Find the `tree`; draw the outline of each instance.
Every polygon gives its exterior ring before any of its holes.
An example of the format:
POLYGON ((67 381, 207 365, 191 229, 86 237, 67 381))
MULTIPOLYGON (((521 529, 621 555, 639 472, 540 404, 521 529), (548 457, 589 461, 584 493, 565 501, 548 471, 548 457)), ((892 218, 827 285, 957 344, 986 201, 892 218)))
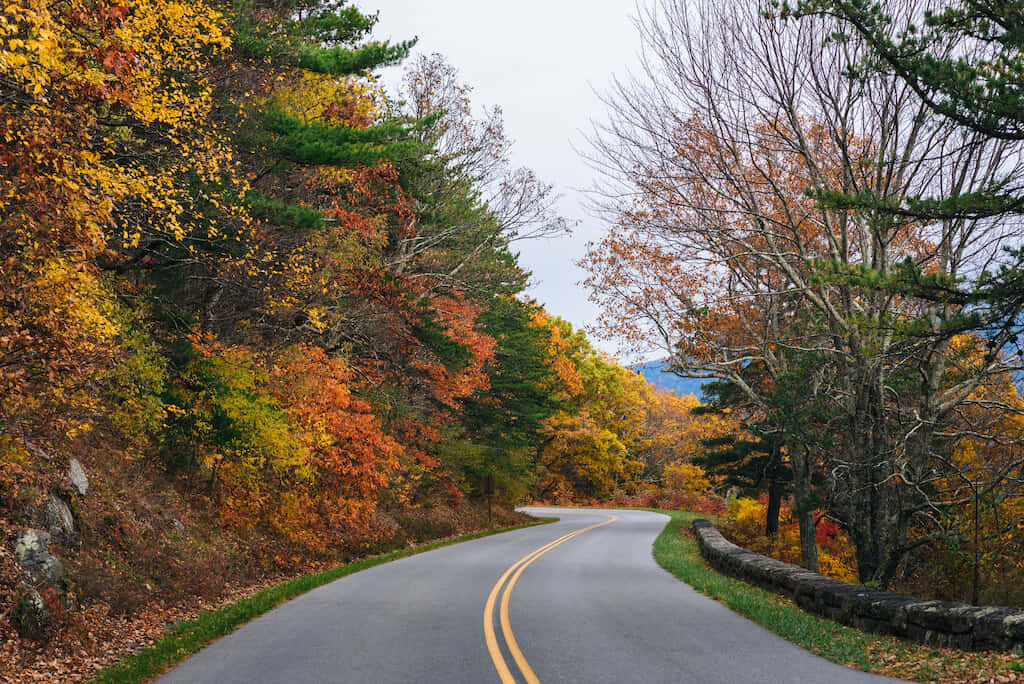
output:
MULTIPOLYGON (((497 227, 500 239, 506 242, 559 235, 567 232, 566 220, 556 214, 553 187, 537 179, 535 173, 529 169, 511 167, 509 156, 512 142, 506 135, 500 106, 485 108, 481 118, 474 117, 471 99, 472 87, 460 82, 458 72, 441 54, 420 55, 404 76, 405 114, 413 119, 432 122, 422 135, 434 151, 431 160, 435 168, 444 172, 434 176, 430 194, 437 210, 442 212, 469 187, 497 227)), ((461 225, 463 231, 473 226, 461 225)))
POLYGON ((303 523, 308 528, 319 523, 329 533, 347 532, 353 528, 368 527, 373 517, 379 495, 390 482, 399 465, 400 444, 384 433, 379 418, 372 413, 370 405, 352 396, 350 372, 341 359, 331 359, 319 348, 298 348, 287 352, 282 360, 287 364, 276 368, 270 378, 273 396, 284 404, 301 434, 301 443, 308 452, 308 464, 312 471, 308 485, 301 491, 308 496, 303 523))
MULTIPOLYGON (((990 187, 997 177, 1021 164, 1018 146, 964 133, 932 113, 903 81, 880 74, 854 83, 841 76, 868 51, 864 42, 825 42, 836 26, 826 18, 787 23, 767 16, 758 7, 701 3, 697 9, 666 0, 640 17, 647 50, 644 81, 619 82, 609 100, 613 118, 596 133, 597 162, 607 173, 603 208, 616 219, 616 228, 587 258, 594 298, 604 305, 607 326, 672 352, 679 372, 715 377, 734 384, 776 421, 791 464, 804 541, 813 544, 813 505, 820 503, 848 530, 856 546, 862 581, 889 582, 913 544, 908 541, 909 525, 930 510, 925 484, 942 459, 943 428, 986 378, 1007 370, 1007 358, 998 353, 1012 338, 1008 330, 996 336, 982 361, 965 374, 953 373, 950 342, 977 307, 919 297, 899 284, 906 270, 917 270, 943 282, 976 279, 981 272, 998 268, 1016 225, 1008 216, 990 220, 961 216, 925 221, 861 205, 818 202, 823 196, 866 196, 888 206, 945 187, 964 195, 990 187), (751 364, 763 365, 769 379, 759 389, 750 385, 741 371, 751 364), (837 436, 827 448, 795 437, 815 433, 837 436)), ((901 8, 900 27, 909 23, 910 10, 901 8)))
POLYGON ((1016 0, 997 2, 967 0, 926 6, 903 31, 892 31, 893 24, 901 24, 892 4, 870 0, 803 0, 798 3, 780 3, 784 15, 826 14, 838 18, 843 28, 851 29, 868 45, 870 52, 863 63, 855 65, 851 75, 855 76, 867 70, 892 74, 905 82, 932 111, 986 137, 1007 140, 1024 140, 1024 115, 1021 104, 1024 99, 1020 76, 1024 71, 1021 52, 1024 47, 1024 4, 1016 0))
POLYGON ((226 17, 208 4, 134 0, 123 3, 12 3, 0 15, 0 353, 0 432, 29 433, 44 428, 46 412, 55 411, 54 425, 68 437, 81 429, 95 404, 84 384, 118 358, 116 305, 99 267, 123 249, 133 249, 152 227, 159 224, 166 236, 188 232, 193 208, 199 203, 188 184, 218 181, 231 174, 222 142, 204 123, 212 107, 212 87, 204 71, 207 63, 229 46, 226 17))
POLYGON ((615 493, 635 490, 645 465, 640 459, 651 455, 650 443, 645 439, 652 387, 640 376, 611 361, 595 350, 586 338, 561 319, 550 319, 548 323, 552 328, 551 362, 563 384, 562 394, 564 399, 559 411, 545 421, 542 432, 546 439, 538 452, 538 499, 591 499, 606 500, 615 493))
MULTIPOLYGON (((705 405, 694 408, 694 414, 727 414, 739 422, 743 432, 716 436, 704 440, 705 452, 695 459, 695 463, 703 467, 708 474, 720 478, 723 486, 737 487, 742 491, 767 491, 765 536, 774 537, 778 532, 782 501, 793 475, 785 462, 781 441, 771 418, 764 419, 757 406, 733 384, 719 382, 706 383, 704 390, 705 405)), ((754 367, 749 365, 744 371, 748 375, 754 367)))
MULTIPOLYGON (((796 3, 780 2, 782 16, 827 15, 839 19, 840 29, 834 38, 843 40, 848 29, 869 47, 860 63, 850 67, 849 77, 855 80, 881 74, 902 80, 931 112, 964 130, 987 139, 1014 142, 1024 141, 1024 117, 1021 112, 1024 34, 1024 5, 1016 1, 992 3, 969 0, 926 7, 903 32, 892 32, 894 10, 891 4, 865 0, 802 0, 796 3)), ((1006 168, 993 175, 986 186, 965 190, 957 186, 908 196, 900 202, 878 203, 874 197, 843 194, 820 197, 825 202, 862 206, 926 220, 955 217, 993 217, 1024 213, 1024 190, 1014 169, 1006 168)), ((924 297, 946 301, 984 302, 984 315, 977 315, 963 330, 982 330, 996 339, 1008 329, 1019 329, 1024 308, 1024 254, 1016 244, 1005 246, 1013 258, 962 289, 947 281, 936 282, 920 272, 911 272, 906 286, 924 297)))
POLYGON ((471 434, 477 439, 498 450, 525 448, 535 449, 543 439, 542 424, 565 402, 564 389, 551 362, 552 331, 542 310, 538 305, 507 297, 496 298, 481 316, 485 332, 496 341, 495 362, 488 368, 489 386, 462 401, 464 420, 471 434))

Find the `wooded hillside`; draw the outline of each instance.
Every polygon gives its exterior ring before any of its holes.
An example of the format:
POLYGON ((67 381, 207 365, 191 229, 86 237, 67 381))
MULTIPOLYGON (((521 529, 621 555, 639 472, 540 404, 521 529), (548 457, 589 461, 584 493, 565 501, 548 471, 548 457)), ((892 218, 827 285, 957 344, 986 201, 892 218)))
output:
POLYGON ((475 106, 455 67, 436 54, 408 60, 402 93, 385 93, 373 71, 406 60, 414 41, 389 44, 370 39, 377 18, 342 2, 229 3, 164 0, 20 0, 0 10, 0 519, 4 540, 0 553, 0 657, 19 666, 7 677, 32 676, 41 662, 61 662, 57 680, 78 677, 178 616, 274 577, 488 525, 484 494, 494 487, 496 524, 517 520, 508 504, 534 497, 565 501, 633 493, 700 440, 677 438, 717 422, 689 417, 690 404, 661 393, 595 350, 577 331, 522 295, 529 276, 515 255, 516 241, 566 232, 554 210, 552 189, 529 170, 511 167, 500 110, 475 106))
POLYGON ((612 227, 584 258, 605 335, 660 353, 678 374, 706 382, 703 401, 662 391, 593 347, 584 334, 525 296, 530 274, 516 254, 520 241, 566 234, 551 185, 512 163, 500 108, 481 106, 444 56, 410 55, 415 41, 375 41, 377 17, 343 0, 226 3, 219 0, 14 0, 0 8, 0 658, 0 678, 77 680, 156 635, 167 624, 270 581, 410 544, 518 521, 512 505, 525 501, 670 507, 725 514, 744 542, 846 579, 974 602, 1024 604, 1024 401, 1018 392, 1024 307, 1024 138, 1020 103, 1022 3, 939 3, 812 0, 764 7, 736 0, 656 0, 638 18, 649 59, 635 80, 620 80, 606 99, 611 117, 594 131, 592 159, 606 175, 594 198, 612 227), (387 92, 375 72, 400 63, 406 69, 400 92, 387 92))

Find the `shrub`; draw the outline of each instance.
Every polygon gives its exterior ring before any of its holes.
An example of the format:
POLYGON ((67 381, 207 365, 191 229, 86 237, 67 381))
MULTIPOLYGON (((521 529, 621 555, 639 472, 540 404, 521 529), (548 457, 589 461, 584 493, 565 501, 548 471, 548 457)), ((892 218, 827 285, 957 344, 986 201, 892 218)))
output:
MULTIPOLYGON (((726 520, 722 528, 723 534, 739 546, 796 565, 801 563, 799 526, 789 506, 783 506, 780 512, 778 535, 770 539, 764 535, 767 511, 767 496, 763 495, 758 499, 740 497, 730 503, 726 520)), ((832 521, 821 517, 816 530, 818 549, 819 572, 823 575, 851 583, 857 583, 857 572, 852 543, 847 535, 832 521)))

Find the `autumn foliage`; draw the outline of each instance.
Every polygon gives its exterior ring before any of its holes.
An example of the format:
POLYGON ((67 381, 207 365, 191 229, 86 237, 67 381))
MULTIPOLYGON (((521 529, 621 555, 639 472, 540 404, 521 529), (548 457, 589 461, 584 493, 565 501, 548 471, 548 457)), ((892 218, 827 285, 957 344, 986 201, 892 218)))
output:
POLYGON ((62 557, 68 573, 57 586, 26 574, 6 551, 0 558, 0 628, 12 634, 27 624, 8 609, 38 592, 62 607, 35 637, 87 638, 89 622, 124 617, 152 603, 155 616, 174 602, 215 599, 235 584, 484 526, 483 481, 493 477, 500 483, 494 523, 514 519, 508 504, 533 487, 542 424, 560 409, 560 364, 553 332, 534 323, 544 309, 522 296, 527 279, 511 248, 514 240, 561 231, 564 224, 553 211, 551 189, 527 170, 511 168, 499 110, 477 119, 455 69, 437 55, 411 65, 408 81, 416 102, 404 106, 377 83, 372 70, 402 61, 412 44, 370 40, 376 19, 342 3, 242 4, 145 0, 52 3, 21 0, 0 8, 0 521, 5 538, 26 527, 56 525, 46 506, 69 506, 75 531, 55 533, 51 550, 62 557), (79 459, 92 481, 84 495, 67 478, 69 458, 79 459))
MULTIPOLYGON (((1022 497, 1020 432, 985 419, 1000 415, 1008 425, 1021 409, 1010 394, 991 390, 1020 372, 1019 211, 929 213, 921 207, 980 205, 1022 169, 1024 149, 1016 138, 998 139, 962 128, 921 99, 922 90, 887 69, 861 71, 871 52, 870 41, 845 29, 830 12, 797 18, 736 0, 654 3, 641 12, 637 23, 650 56, 636 75, 614 82, 606 121, 596 124, 591 142, 602 180, 594 197, 612 226, 583 259, 593 299, 603 307, 602 329, 610 338, 624 335, 642 351, 658 349, 678 371, 718 380, 716 408, 740 411, 748 437, 717 445, 707 464, 745 489, 769 491, 769 529, 786 494, 800 527, 801 565, 819 568, 816 534, 820 519, 840 524, 856 550, 858 580, 886 588, 930 557, 923 549, 970 548, 972 569, 981 566, 980 531, 967 544, 960 521, 991 496, 1006 501, 1022 497), (959 460, 968 442, 987 443, 972 467, 959 460)), ((882 43, 915 34, 921 15, 916 4, 882 4, 871 36, 882 43)), ((955 31, 961 42, 942 54, 970 55, 982 45, 955 31)))
MULTIPOLYGON (((0 537, 14 539, 24 528, 49 528, 67 573, 58 582, 29 575, 5 548, 0 563, 0 650, 29 634, 24 610, 37 595, 50 616, 31 636, 101 653, 98 624, 109 638, 134 614, 158 625, 264 579, 518 518, 511 505, 522 501, 657 506, 725 514, 723 476, 701 466, 717 442, 749 439, 773 408, 705 411, 697 399, 659 391, 525 295, 530 273, 518 263, 515 241, 565 233, 550 186, 512 163, 499 108, 477 111, 456 69, 437 54, 411 60, 401 94, 388 93, 373 72, 407 58, 412 44, 372 40, 376 18, 341 2, 216 3, 205 0, 15 0, 0 7, 0 537), (90 474, 87 492, 69 475, 72 457, 90 474)), ((614 332, 640 339, 639 309, 663 311, 676 354, 691 364, 722 361, 730 377, 768 395, 800 375, 791 348, 828 337, 790 287, 795 278, 823 291, 818 307, 842 300, 831 291, 855 276, 815 265, 834 248, 805 189, 808 157, 829 183, 846 177, 836 149, 853 150, 857 165, 878 150, 870 136, 835 136, 813 119, 750 118, 754 156, 737 156, 717 171, 763 190, 762 209, 802 251, 764 265, 770 237, 750 215, 718 221, 728 202, 697 172, 721 162, 728 139, 696 115, 671 132, 690 173, 667 180, 653 171, 639 179, 641 202, 618 213, 623 232, 598 244, 588 257, 597 290, 613 294, 622 283, 639 288, 627 307, 609 307, 614 332), (675 254, 654 239, 664 222, 686 223, 690 232, 675 254), (778 150, 776 141, 800 131, 815 153, 804 157, 778 150), (771 167, 772 192, 754 171, 771 167), (688 205, 664 199, 680 186, 688 205), (696 240, 717 234, 716 252, 696 240)), ((945 379, 967 382, 962 411, 943 425, 959 429, 947 466, 929 483, 931 524, 908 529, 911 539, 942 538, 905 575, 929 582, 928 560, 979 570, 972 589, 994 587, 998 573, 1019 578, 1020 491, 1000 484, 1019 461, 1010 448, 1021 421, 979 410, 991 402, 1022 408, 1006 376, 975 383, 978 365, 998 366, 979 338, 964 336, 941 341, 945 379), (995 441, 970 433, 982 423, 995 441)), ((845 538, 826 515, 816 528, 823 566, 838 577, 850 569, 845 538)), ((887 244, 902 258, 928 258, 936 242, 901 225, 887 244)), ((742 498, 732 512, 736 534, 752 533, 762 511, 742 498)), ((792 556, 794 523, 787 513, 773 550, 792 556)), ((866 349, 876 329, 851 314, 830 323, 867 329, 866 349)), ((952 581, 938 590, 952 597, 968 589, 952 581)), ((862 290, 847 288, 849 307, 860 307, 862 290)), ((827 425, 794 418, 807 433, 827 425)), ((905 322, 917 311, 898 295, 905 322)))
MULTIPOLYGON (((708 432, 729 427, 689 415, 695 401, 657 392, 635 374, 594 350, 582 335, 523 295, 529 276, 516 260, 515 241, 566 232, 550 186, 511 162, 499 108, 478 113, 456 69, 437 54, 412 61, 399 97, 383 89, 372 70, 403 60, 412 45, 371 40, 374 18, 342 3, 243 4, 142 0, 56 3, 19 0, 0 9, 0 535, 14 539, 26 527, 46 527, 66 571, 59 582, 28 575, 6 551, 0 558, 0 653, 16 653, 25 669, 48 653, 21 651, 19 633, 77 653, 106 653, 136 619, 152 627, 266 578, 517 519, 509 504, 527 500, 586 501, 665 494, 665 504, 697 506, 716 501, 706 480, 686 462, 708 432), (69 477, 69 459, 76 458, 90 478, 86 494, 69 477), (33 618, 34 595, 49 607, 42 622, 33 618), (58 529, 66 509, 72 528, 58 529)), ((91 671, 95 662, 64 662, 62 673, 91 671)))
MULTIPOLYGON (((800 565, 801 553, 798 524, 788 506, 783 506, 778 534, 767 538, 764 533, 767 504, 767 497, 763 495, 757 499, 740 497, 731 501, 722 531, 734 543, 750 550, 796 565, 800 565)), ((834 522, 827 519, 820 513, 816 528, 816 540, 818 547, 819 573, 846 582, 857 582, 856 563, 849 537, 834 522)))

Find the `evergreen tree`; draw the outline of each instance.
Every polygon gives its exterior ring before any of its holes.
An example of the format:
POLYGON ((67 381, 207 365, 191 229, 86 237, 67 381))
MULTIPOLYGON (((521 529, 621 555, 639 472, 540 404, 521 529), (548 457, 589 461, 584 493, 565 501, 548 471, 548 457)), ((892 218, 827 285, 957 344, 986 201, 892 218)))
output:
POLYGON ((486 332, 497 340, 496 359, 489 371, 490 387, 464 402, 466 425, 475 438, 499 449, 536 448, 543 439, 540 430, 542 422, 561 408, 562 403, 555 395, 559 383, 548 361, 549 345, 544 329, 530 324, 537 305, 509 297, 496 297, 481 318, 486 332))
MULTIPOLYGON (((871 56, 849 73, 851 79, 862 80, 877 76, 901 78, 934 114, 956 124, 968 135, 1014 143, 1024 142, 1024 0, 957 0, 936 11, 925 10, 918 23, 903 21, 904 29, 894 30, 898 22, 892 4, 875 0, 802 0, 780 3, 782 16, 824 15, 834 17, 866 43, 871 56)), ((934 301, 985 306, 985 315, 945 322, 950 334, 980 329, 995 341, 994 348, 1001 348, 1014 331, 1024 325, 1024 249, 1007 249, 1005 262, 983 274, 968 288, 928 276, 908 262, 894 281, 885 284, 890 289, 934 301)), ((819 197, 827 205, 874 210, 926 222, 946 220, 976 220, 1024 213, 1024 186, 1018 173, 1010 172, 996 178, 982 191, 934 197, 910 196, 899 203, 879 202, 870 195, 823 194, 819 197)))
POLYGON ((777 428, 756 413, 749 412, 749 400, 733 385, 727 382, 716 381, 703 384, 702 404, 691 411, 695 415, 745 412, 750 414, 750 420, 744 422, 742 428, 753 438, 745 439, 737 435, 728 435, 702 441, 706 449, 704 456, 695 457, 693 461, 707 472, 723 479, 723 484, 737 487, 745 493, 767 492, 768 500, 765 533, 768 537, 778 534, 782 498, 789 490, 792 474, 788 465, 783 459, 782 442, 777 428))

